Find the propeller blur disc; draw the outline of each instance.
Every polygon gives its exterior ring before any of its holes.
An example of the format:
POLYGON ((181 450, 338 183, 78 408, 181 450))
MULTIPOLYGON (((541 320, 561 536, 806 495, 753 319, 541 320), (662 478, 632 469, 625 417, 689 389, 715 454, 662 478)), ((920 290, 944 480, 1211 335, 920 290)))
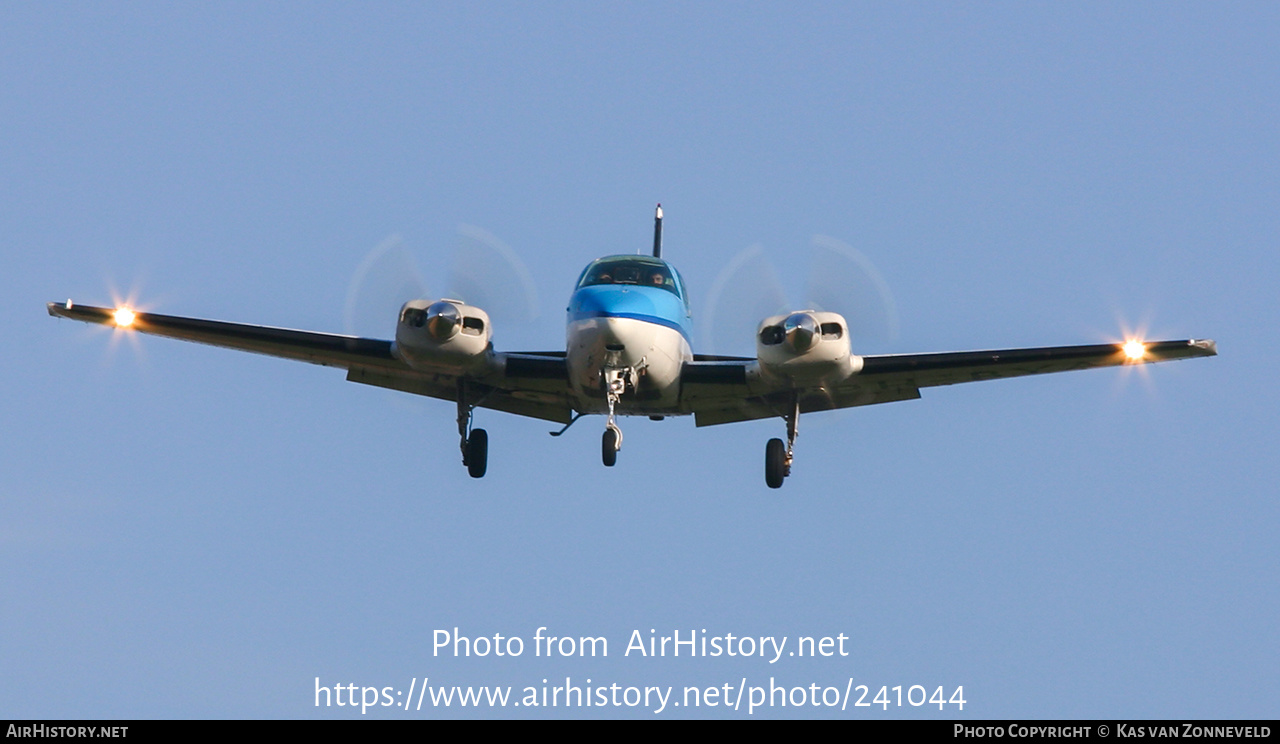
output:
POLYGON ((381 338, 389 338, 394 332, 396 318, 401 306, 409 300, 428 297, 428 288, 412 255, 405 247, 399 235, 392 235, 385 239, 364 257, 350 281, 344 310, 344 329, 347 334, 381 338))
POLYGON ((813 235, 811 242, 810 272, 807 283, 806 302, 813 309, 837 312, 844 316, 849 325, 855 341, 892 342, 898 339, 899 325, 896 303, 891 290, 873 263, 865 254, 843 241, 825 235, 813 235))
POLYGON ((829 236, 815 235, 812 239, 806 287, 802 300, 789 299, 778 273, 758 243, 738 253, 718 274, 708 295, 700 326, 701 341, 710 353, 753 355, 755 349, 754 332, 758 323, 767 316, 809 309, 836 312, 844 316, 849 325, 855 354, 861 342, 886 343, 896 340, 899 326, 895 300, 888 285, 869 258, 848 244, 829 236))
POLYGON ((366 255, 350 280, 344 311, 344 327, 347 334, 389 339, 394 333, 396 319, 401 306, 409 300, 452 298, 479 307, 489 314, 496 328, 516 328, 538 317, 537 293, 529 270, 512 249, 489 232, 475 226, 459 225, 457 239, 450 254, 434 257, 425 273, 419 267, 419 262, 398 235, 388 237, 366 255), (430 286, 424 276, 432 277, 430 286))
POLYGON ((528 268, 511 248, 495 236, 482 228, 464 224, 458 226, 458 237, 450 266, 447 290, 448 295, 484 309, 490 316, 496 328, 510 327, 536 319, 539 313, 536 287, 528 268))
POLYGON ((766 317, 787 311, 787 296, 777 272, 765 256, 762 245, 755 244, 738 253, 718 274, 706 297, 705 308, 699 326, 702 343, 710 353, 736 354, 754 353, 754 334, 758 323, 766 317))

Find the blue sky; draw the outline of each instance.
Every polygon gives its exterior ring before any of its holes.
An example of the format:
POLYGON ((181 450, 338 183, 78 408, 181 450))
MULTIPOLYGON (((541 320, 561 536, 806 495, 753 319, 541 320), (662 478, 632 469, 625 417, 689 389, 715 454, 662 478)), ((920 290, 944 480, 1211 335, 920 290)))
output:
MULTIPOLYGON (((754 717, 1274 717, 1277 659, 1276 317, 1278 12, 1273 4, 717 4, 7 4, 0 10, 0 208, 9 360, 0 397, 0 715, 7 717, 360 717, 359 711, 314 707, 315 677, 330 685, 541 685, 541 679, 641 686, 751 684, 965 687, 966 708, 765 709, 754 717), (614 470, 599 465, 600 420, 586 419, 555 440, 545 424, 487 411, 489 476, 472 481, 458 461, 452 405, 350 384, 335 370, 153 338, 133 339, 45 315, 48 300, 108 304, 116 294, 160 312, 340 332, 348 284, 365 254, 396 234, 435 283, 465 224, 484 228, 524 257, 538 290, 540 318, 495 329, 499 349, 547 349, 563 344, 563 303, 580 268, 601 254, 647 250, 656 201, 667 211, 665 253, 684 273, 697 309, 725 263, 758 243, 794 288, 802 283, 814 234, 838 238, 871 258, 897 298, 899 337, 854 339, 855 352, 874 353, 1097 343, 1139 328, 1156 338, 1215 337, 1219 358, 933 389, 919 400, 802 419, 795 474, 778 493, 763 486, 762 450, 781 420, 695 430, 691 420, 625 420, 626 446, 614 470), (719 635, 849 636, 850 656, 826 659, 640 659, 621 656, 632 629, 719 635), (543 625, 554 635, 608 637, 608 659, 433 657, 434 629, 531 637, 543 625)), ((449 711, 449 715, 655 715, 642 708, 449 711)), ((720 708, 668 708, 660 716, 747 716, 720 708)), ((744 351, 736 338, 713 338, 705 350, 744 351)), ((373 708, 367 717, 444 714, 373 708)))

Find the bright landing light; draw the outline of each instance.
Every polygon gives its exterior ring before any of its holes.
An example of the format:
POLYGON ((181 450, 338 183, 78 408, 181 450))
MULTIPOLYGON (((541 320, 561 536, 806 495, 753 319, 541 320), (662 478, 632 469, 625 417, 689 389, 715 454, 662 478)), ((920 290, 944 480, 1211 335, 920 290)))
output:
POLYGON ((1125 343, 1122 348, 1127 358, 1133 361, 1139 361, 1143 359, 1146 352, 1146 348, 1144 344, 1137 340, 1130 340, 1125 343))
POLYGON ((133 324, 136 316, 133 311, 126 307, 120 307, 115 310, 113 314, 114 321, 118 327, 127 327, 133 324))

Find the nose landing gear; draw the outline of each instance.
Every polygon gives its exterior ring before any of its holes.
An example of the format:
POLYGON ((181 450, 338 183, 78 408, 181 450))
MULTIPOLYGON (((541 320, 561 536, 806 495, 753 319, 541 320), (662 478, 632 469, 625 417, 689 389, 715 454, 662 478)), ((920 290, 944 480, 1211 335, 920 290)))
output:
POLYGON ((622 433, 615 420, 615 410, 620 397, 625 390, 630 370, 606 368, 602 374, 608 408, 608 416, 605 430, 602 440, 602 462, 607 467, 612 467, 616 464, 617 454, 621 447, 622 439, 622 433))

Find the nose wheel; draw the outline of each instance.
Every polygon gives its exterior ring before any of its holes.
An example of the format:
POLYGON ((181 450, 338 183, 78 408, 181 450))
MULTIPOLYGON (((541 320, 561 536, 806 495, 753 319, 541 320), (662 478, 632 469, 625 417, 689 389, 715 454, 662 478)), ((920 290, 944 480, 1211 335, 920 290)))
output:
POLYGON ((621 433, 619 429, 611 423, 604 433, 602 439, 602 461, 605 467, 613 467, 616 463, 617 455, 621 445, 621 433))

